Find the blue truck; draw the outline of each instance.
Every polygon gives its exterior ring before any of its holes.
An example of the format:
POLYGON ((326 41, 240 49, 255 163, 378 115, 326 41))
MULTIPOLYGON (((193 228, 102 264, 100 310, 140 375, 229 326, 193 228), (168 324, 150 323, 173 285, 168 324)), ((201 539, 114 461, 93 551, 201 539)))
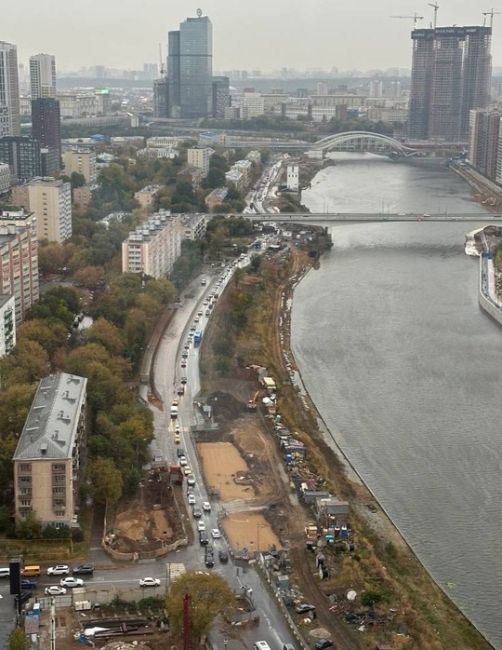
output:
POLYGON ((194 334, 193 340, 194 342, 194 347, 199 347, 202 339, 202 331, 200 330, 196 330, 194 334))

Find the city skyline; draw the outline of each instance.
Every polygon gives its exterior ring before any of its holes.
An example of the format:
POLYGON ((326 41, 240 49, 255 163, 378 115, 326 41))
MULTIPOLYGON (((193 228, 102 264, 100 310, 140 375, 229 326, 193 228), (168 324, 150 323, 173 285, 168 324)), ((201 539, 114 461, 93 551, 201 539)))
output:
MULTIPOLYGON (((411 15, 416 11, 425 17, 417 26, 427 28, 433 17, 433 11, 427 4, 409 0, 362 0, 356 5, 338 6, 327 0, 316 0, 307 6, 297 1, 277 0, 273 3, 257 0, 251 5, 237 8, 228 0, 209 0, 191 5, 175 0, 168 7, 160 0, 150 0, 148 10, 138 15, 137 4, 129 0, 119 2, 112 0, 105 4, 92 0, 81 6, 60 5, 51 0, 43 8, 33 0, 7 0, 1 39, 18 45, 18 60, 26 65, 35 52, 50 52, 56 56, 59 70, 63 72, 100 64, 112 68, 141 69, 144 62, 158 62, 158 43, 162 44, 164 61, 166 56, 168 31, 187 16, 195 16, 199 3, 204 15, 210 16, 214 29, 214 69, 261 69, 266 72, 275 68, 324 68, 359 69, 399 67, 410 67, 409 37, 413 27, 413 20, 392 19, 392 15, 411 15), (92 49, 88 39, 92 33, 92 49), (375 24, 379 31, 375 36, 375 24)), ((482 11, 488 7, 473 7, 469 0, 445 1, 438 12, 438 25, 481 25, 483 21, 482 11)), ((495 16, 493 50, 494 67, 502 65, 502 39, 497 39, 498 28, 502 29, 501 16, 495 16)))

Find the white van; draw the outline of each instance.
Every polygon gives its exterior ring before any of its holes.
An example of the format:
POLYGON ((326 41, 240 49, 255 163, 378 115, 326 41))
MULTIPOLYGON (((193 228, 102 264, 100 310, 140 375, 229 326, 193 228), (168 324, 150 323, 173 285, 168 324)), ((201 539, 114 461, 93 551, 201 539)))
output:
POLYGON ((253 650, 271 650, 269 644, 265 641, 258 641, 253 644, 253 650))

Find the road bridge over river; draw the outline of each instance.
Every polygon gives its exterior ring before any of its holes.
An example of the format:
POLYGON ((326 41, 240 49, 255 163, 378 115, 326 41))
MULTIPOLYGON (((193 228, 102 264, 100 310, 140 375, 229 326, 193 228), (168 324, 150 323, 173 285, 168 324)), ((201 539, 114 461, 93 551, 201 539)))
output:
POLYGON ((264 222, 306 222, 310 221, 334 223, 341 222, 412 222, 419 221, 424 223, 433 222, 446 222, 457 221, 487 223, 500 221, 502 226, 502 215, 497 215, 484 212, 464 213, 446 213, 429 214, 403 213, 257 213, 244 215, 248 220, 264 222))

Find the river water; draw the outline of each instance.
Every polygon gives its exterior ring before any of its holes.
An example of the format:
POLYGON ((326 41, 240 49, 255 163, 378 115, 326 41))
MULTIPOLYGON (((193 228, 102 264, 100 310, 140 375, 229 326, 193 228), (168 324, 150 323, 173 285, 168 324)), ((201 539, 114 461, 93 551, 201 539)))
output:
MULTIPOLYGON (((401 531, 426 567, 494 646, 502 649, 502 416, 502 329, 479 309, 477 301, 478 263, 463 254, 464 234, 480 225, 457 223, 420 223, 342 224, 331 227, 334 249, 322 258, 320 270, 310 272, 296 289, 292 315, 292 347, 306 386, 335 439, 401 531)), ((340 154, 340 164, 320 171, 302 200, 311 211, 353 212, 387 210, 391 212, 478 211, 464 182, 445 169, 391 162, 379 157, 340 154)))

